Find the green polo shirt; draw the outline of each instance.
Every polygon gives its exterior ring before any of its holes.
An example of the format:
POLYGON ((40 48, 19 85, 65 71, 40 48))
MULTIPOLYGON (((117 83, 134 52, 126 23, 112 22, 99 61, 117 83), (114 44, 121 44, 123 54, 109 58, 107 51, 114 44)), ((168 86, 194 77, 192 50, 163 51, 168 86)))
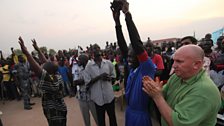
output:
MULTIPOLYGON (((216 117, 221 105, 221 97, 218 89, 213 82, 206 73, 205 70, 201 70, 198 74, 185 81, 175 75, 171 76, 169 80, 163 89, 164 97, 167 102, 172 109, 172 119, 174 126, 214 126, 216 123, 216 117)), ((167 126, 167 125, 164 119, 162 118, 161 122, 163 126, 167 126)))

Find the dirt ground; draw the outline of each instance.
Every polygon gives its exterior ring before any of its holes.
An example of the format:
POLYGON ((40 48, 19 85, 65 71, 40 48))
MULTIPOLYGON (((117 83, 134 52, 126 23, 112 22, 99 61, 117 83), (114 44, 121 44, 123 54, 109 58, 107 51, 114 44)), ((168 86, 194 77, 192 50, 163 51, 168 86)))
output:
MULTIPOLYGON (((37 103, 33 106, 33 110, 24 110, 23 107, 23 101, 15 101, 17 100, 9 101, 5 101, 4 105, 2 100, 1 102, 0 100, 0 109, 3 113, 3 115, 1 115, 1 119, 3 123, 3 126, 47 126, 47 121, 43 114, 41 103, 41 99, 39 98, 32 98, 31 101, 37 103)), ((67 126, 84 126, 84 124, 79 107, 77 99, 73 97, 72 98, 66 97, 64 97, 68 109, 67 120, 67 126)), ((116 109, 116 115, 118 126, 124 126, 124 110, 121 110, 120 103, 121 102, 116 101, 115 105, 116 109)), ((96 125, 92 117, 91 118, 91 122, 92 126, 96 126, 96 125)), ((109 126, 109 120, 107 116, 106 115, 106 120, 107 126, 109 126)))

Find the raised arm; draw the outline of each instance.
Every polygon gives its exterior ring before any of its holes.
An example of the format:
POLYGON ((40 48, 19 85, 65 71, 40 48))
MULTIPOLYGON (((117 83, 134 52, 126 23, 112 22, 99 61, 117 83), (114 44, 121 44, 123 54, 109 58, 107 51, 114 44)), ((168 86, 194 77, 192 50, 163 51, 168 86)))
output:
POLYGON ((124 58, 127 58, 128 52, 128 48, 125 40, 123 35, 122 28, 120 21, 120 11, 122 7, 122 3, 117 1, 113 1, 115 2, 111 3, 111 7, 113 18, 115 22, 116 35, 118 44, 122 54, 124 58))
POLYGON ((33 44, 34 49, 38 52, 38 55, 40 59, 43 63, 46 63, 48 61, 44 55, 41 51, 37 44, 37 43, 35 39, 31 39, 31 40, 33 44))
POLYGON ((12 58, 13 64, 17 64, 18 62, 17 63, 18 59, 18 58, 14 51, 14 49, 15 48, 11 47, 12 58))
POLYGON ((131 13, 129 11, 129 3, 125 1, 124 0, 122 8, 122 12, 125 14, 125 18, 127 27, 128 30, 131 43, 132 46, 137 56, 138 54, 138 56, 144 53, 145 51, 144 46, 143 48, 143 44, 140 38, 139 34, 135 25, 132 19, 131 13))
POLYGON ((1 49, 0 52, 1 60, 5 60, 4 59, 1 49))
POLYGON ((24 46, 24 42, 22 38, 23 37, 19 37, 19 41, 18 41, 20 45, 22 52, 26 55, 27 59, 30 64, 31 67, 36 74, 37 75, 40 77, 42 72, 42 69, 39 65, 33 58, 32 56, 28 51, 25 45, 24 46))
POLYGON ((15 48, 11 47, 11 51, 12 55, 15 55, 14 49, 15 48))

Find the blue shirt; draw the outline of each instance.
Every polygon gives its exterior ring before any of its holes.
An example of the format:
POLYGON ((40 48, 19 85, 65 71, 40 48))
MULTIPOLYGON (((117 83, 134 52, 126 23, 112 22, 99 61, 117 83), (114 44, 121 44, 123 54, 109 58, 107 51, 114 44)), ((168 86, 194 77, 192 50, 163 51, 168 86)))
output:
POLYGON ((67 75, 69 71, 67 67, 65 66, 59 66, 58 69, 58 71, 62 77, 63 81, 65 82, 69 81, 68 76, 69 75, 67 75))
POLYGON ((128 126, 150 126, 151 124, 151 122, 148 108, 150 98, 142 89, 143 84, 142 83, 142 77, 147 75, 151 77, 151 78, 155 78, 154 77, 156 70, 153 63, 152 63, 151 59, 149 59, 145 61, 140 63, 139 68, 138 66, 135 70, 131 70, 128 78, 127 85, 125 90, 126 98, 128 106, 125 114, 126 118, 125 125, 128 126))

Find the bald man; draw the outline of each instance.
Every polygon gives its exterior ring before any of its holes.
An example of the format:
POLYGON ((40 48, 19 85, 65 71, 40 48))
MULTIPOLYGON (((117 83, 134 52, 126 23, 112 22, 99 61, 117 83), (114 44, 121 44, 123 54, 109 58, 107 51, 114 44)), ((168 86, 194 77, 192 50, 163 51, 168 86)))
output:
POLYGON ((216 123, 216 117, 218 112, 221 105, 221 97, 219 92, 217 88, 211 79, 207 75, 203 68, 203 64, 204 52, 198 45, 189 45, 183 46, 176 51, 173 58, 174 60, 173 67, 175 72, 169 79, 166 85, 162 87, 162 82, 154 82, 151 78, 147 76, 143 77, 143 89, 147 94, 151 96, 160 112, 161 116, 161 125, 164 126, 214 126, 216 123))

